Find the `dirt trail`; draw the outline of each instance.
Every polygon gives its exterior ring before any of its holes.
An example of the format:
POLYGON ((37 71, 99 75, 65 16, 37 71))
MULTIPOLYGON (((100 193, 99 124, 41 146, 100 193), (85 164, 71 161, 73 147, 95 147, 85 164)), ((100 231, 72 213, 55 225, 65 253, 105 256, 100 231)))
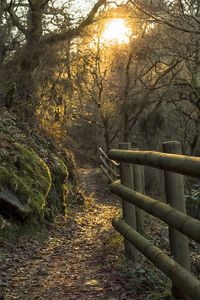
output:
POLYGON ((145 299, 135 294, 133 288, 128 287, 128 281, 125 274, 119 272, 116 267, 119 262, 118 257, 114 251, 108 249, 107 244, 112 231, 111 219, 120 213, 119 199, 109 193, 108 186, 96 172, 95 168, 90 165, 86 165, 79 170, 80 181, 81 187, 87 198, 86 205, 82 208, 77 206, 77 210, 74 210, 75 215, 65 220, 64 218, 58 221, 57 227, 50 231, 46 245, 41 248, 40 244, 34 240, 22 237, 18 244, 14 247, 12 252, 5 253, 0 257, 1 261, 0 272, 1 270, 0 286, 5 292, 6 295, 5 300, 16 299, 80 299, 97 299, 114 300, 145 299))

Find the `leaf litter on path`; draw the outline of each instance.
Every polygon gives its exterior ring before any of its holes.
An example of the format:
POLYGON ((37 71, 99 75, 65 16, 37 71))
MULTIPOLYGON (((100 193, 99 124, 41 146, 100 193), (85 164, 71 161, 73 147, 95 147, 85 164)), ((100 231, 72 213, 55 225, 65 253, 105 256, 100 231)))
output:
MULTIPOLYGON (((138 266, 127 265, 124 258, 121 239, 114 230, 111 223, 112 218, 121 213, 121 208, 120 199, 113 195, 109 191, 108 184, 97 174, 92 166, 88 166, 79 170, 80 182, 81 188, 86 196, 86 202, 84 207, 76 206, 69 209, 69 214, 68 218, 59 218, 56 223, 56 227, 52 228, 48 234, 47 242, 43 246, 31 237, 21 237, 19 241, 11 251, 6 250, 0 246, 0 268, 1 274, 0 283, 0 287, 5 293, 5 300, 18 299, 22 300, 45 299, 68 299, 93 300, 97 299, 108 300, 118 300, 145 299, 152 293, 152 289, 158 293, 165 291, 169 283, 161 272, 157 270, 141 256, 139 256, 140 260, 138 266)), ((166 229, 156 223, 156 231, 160 232, 166 229)), ((149 228, 148 219, 147 217, 147 227, 149 228)))

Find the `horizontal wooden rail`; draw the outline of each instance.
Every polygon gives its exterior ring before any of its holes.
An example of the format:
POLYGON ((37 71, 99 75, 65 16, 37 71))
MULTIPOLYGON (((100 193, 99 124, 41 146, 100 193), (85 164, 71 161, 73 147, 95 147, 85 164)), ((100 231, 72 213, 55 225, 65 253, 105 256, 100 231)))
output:
POLYGON ((115 162, 115 161, 110 159, 101 147, 100 146, 97 150, 98 156, 101 163, 100 167, 102 170, 104 175, 106 176, 110 183, 111 183, 116 180, 120 178, 120 175, 116 172, 118 172, 119 163, 115 162))
POLYGON ((121 184, 120 185, 120 181, 116 181, 110 185, 110 191, 122 197, 131 203, 137 206, 152 215, 159 218, 192 239, 200 243, 200 221, 197 220, 183 213, 178 210, 171 207, 166 204, 159 201, 146 196, 135 191, 121 184))
POLYGON ((115 161, 109 158, 107 154, 105 153, 101 147, 99 147, 98 150, 99 154, 101 155, 106 159, 112 162, 112 163, 115 167, 119 167, 119 163, 118 163, 115 161))
MULTIPOLYGON (((108 157, 120 163, 120 174, 121 180, 113 182, 110 186, 110 191, 122 197, 123 219, 117 220, 113 218, 113 226, 124 236, 124 241, 130 244, 130 249, 135 249, 136 253, 138 249, 172 280, 172 293, 175 299, 189 299, 200 300, 200 283, 190 272, 190 267, 188 243, 188 237, 200 243, 200 221, 186 215, 184 192, 184 183, 182 175, 186 175, 200 178, 200 158, 181 155, 181 144, 177 141, 171 141, 163 143, 163 152, 145 151, 139 151, 130 147, 130 143, 122 143, 120 149, 113 149, 109 151, 108 157), (128 216, 124 207, 127 203, 152 215, 169 224, 169 240, 170 250, 173 260, 141 235, 135 230, 138 226, 137 215, 128 212, 128 216), (140 165, 145 165, 164 170, 166 196, 167 204, 143 195, 143 189, 138 187, 137 180, 142 181, 140 175, 136 172, 140 165), (123 165, 128 171, 131 167, 133 172, 123 171, 123 165), (133 181, 131 178, 134 173, 133 181)), ((129 257, 125 247, 126 257, 135 262, 137 261, 137 255, 133 259, 129 257)))
POLYGON ((103 156, 99 156, 99 158, 101 162, 106 168, 107 169, 117 178, 119 178, 119 174, 116 173, 105 161, 102 157, 103 156))
POLYGON ((100 165, 100 167, 102 170, 105 176, 106 176, 110 183, 114 182, 113 181, 113 178, 109 175, 108 171, 105 169, 103 165, 100 165))
POLYGON ((178 287, 185 293, 190 296, 192 300, 196 300, 200 299, 200 282, 187 271, 177 263, 166 255, 165 253, 155 246, 136 231, 130 226, 121 219, 117 220, 118 219, 113 219, 112 223, 116 230, 118 231, 130 242, 142 253, 148 258, 162 271, 171 279, 174 284, 178 287))
POLYGON ((107 159, 109 159, 109 158, 102 148, 100 146, 98 149, 98 152, 102 155, 107 159))
POLYGON ((194 177, 200 177, 200 158, 182 155, 172 154, 168 154, 160 152, 150 151, 143 151, 123 150, 113 149, 109 151, 108 156, 111 159, 121 162, 125 162, 142 165, 145 165, 178 173, 194 177))

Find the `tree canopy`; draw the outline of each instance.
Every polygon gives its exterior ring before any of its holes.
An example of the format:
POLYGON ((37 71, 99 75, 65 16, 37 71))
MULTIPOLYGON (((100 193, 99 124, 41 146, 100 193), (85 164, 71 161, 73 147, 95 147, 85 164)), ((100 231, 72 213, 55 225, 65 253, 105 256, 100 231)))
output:
POLYGON ((43 126, 77 136, 77 130, 92 130, 93 144, 98 143, 98 136, 102 136, 107 148, 119 140, 127 140, 131 138, 140 144, 143 140, 150 146, 159 145, 158 141, 166 137, 177 138, 183 142, 186 151, 190 153, 196 153, 199 141, 200 98, 199 89, 200 85, 199 78, 199 1, 191 1, 180 0, 167 2, 162 0, 152 1, 137 0, 133 1, 61 1, 27 0, 21 1, 13 0, 9 1, 3 0, 0 7, 1 24, 0 29, 1 42, 0 49, 1 103, 9 109, 16 111, 21 119, 34 123, 40 121, 43 126), (111 20, 121 19, 128 28, 126 41, 118 42, 111 30, 109 39, 103 38, 106 26, 111 20))

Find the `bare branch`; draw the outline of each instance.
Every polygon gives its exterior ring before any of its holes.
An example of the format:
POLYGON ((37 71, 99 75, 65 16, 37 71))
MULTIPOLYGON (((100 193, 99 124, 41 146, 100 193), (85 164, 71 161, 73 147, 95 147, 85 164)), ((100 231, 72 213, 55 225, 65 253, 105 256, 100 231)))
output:
POLYGON ((16 28, 17 26, 18 30, 22 32, 25 36, 27 35, 27 31, 26 29, 21 23, 18 17, 15 13, 13 7, 13 0, 11 0, 10 4, 6 7, 6 10, 9 14, 11 18, 12 23, 16 28))
POLYGON ((153 20, 160 24, 164 24, 173 28, 177 30, 179 30, 183 32, 190 33, 200 34, 200 30, 190 29, 183 26, 180 26, 174 23, 175 22, 170 22, 168 19, 158 15, 154 13, 154 14, 149 12, 141 7, 134 2, 136 1, 130 0, 130 3, 137 9, 143 13, 148 16, 153 20))
POLYGON ((81 22, 79 26, 73 29, 70 29, 62 33, 58 34, 53 34, 52 36, 44 38, 43 41, 46 44, 54 44, 58 42, 63 41, 74 38, 75 37, 79 35, 83 29, 94 22, 94 19, 95 15, 100 7, 106 4, 106 0, 99 0, 94 6, 88 15, 86 19, 81 22))

